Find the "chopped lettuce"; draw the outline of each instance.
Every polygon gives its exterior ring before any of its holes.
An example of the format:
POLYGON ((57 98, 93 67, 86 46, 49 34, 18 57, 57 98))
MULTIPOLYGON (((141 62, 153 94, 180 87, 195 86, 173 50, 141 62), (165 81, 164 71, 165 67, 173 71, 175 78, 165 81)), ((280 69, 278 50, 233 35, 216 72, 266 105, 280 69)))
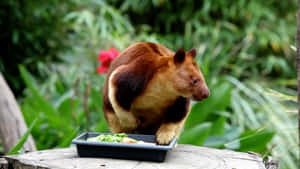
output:
POLYGON ((124 133, 117 133, 119 134, 109 135, 111 134, 107 135, 102 134, 96 137, 92 137, 87 139, 87 141, 95 141, 106 142, 123 143, 131 143, 142 144, 155 145, 155 143, 150 143, 142 141, 138 141, 134 139, 130 138, 124 133))
POLYGON ((128 136, 124 133, 117 133, 119 134, 109 135, 104 135, 102 134, 96 137, 92 137, 87 139, 87 141, 94 141, 109 142, 117 142, 117 143, 121 142, 124 137, 126 137, 128 136))

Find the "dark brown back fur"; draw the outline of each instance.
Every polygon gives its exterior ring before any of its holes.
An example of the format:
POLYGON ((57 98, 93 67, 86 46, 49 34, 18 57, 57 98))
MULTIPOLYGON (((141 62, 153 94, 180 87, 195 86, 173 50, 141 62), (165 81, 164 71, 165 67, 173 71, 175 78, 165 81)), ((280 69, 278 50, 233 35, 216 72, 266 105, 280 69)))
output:
POLYGON ((152 77, 155 71, 160 67, 166 63, 166 62, 160 60, 158 65, 159 57, 170 56, 175 53, 165 47, 154 43, 148 42, 143 43, 138 43, 133 45, 121 52, 119 56, 112 62, 109 68, 104 86, 103 95, 103 110, 109 110, 104 113, 113 112, 113 109, 108 97, 108 80, 112 72, 117 68, 122 65, 129 65, 127 73, 117 74, 115 76, 119 76, 117 84, 122 85, 122 88, 119 88, 118 94, 116 97, 121 106, 126 109, 129 110, 131 104, 134 98, 141 93, 145 88, 148 82, 152 77), (127 80, 130 79, 130 81, 127 80))

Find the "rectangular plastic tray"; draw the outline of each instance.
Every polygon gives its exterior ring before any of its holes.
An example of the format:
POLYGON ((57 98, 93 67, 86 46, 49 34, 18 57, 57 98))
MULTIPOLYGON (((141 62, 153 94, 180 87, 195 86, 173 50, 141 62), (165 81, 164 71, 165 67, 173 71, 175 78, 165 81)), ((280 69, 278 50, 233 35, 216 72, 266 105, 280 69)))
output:
MULTIPOLYGON (((95 137, 101 134, 114 134, 112 133, 93 133, 87 132, 89 133, 84 133, 72 140, 72 144, 76 144, 77 152, 80 157, 100 157, 115 158, 135 160, 152 161, 156 161, 160 162, 164 161, 167 151, 173 148, 177 141, 176 137, 171 141, 169 145, 148 145, 144 144, 114 143, 108 142, 86 141, 89 137, 95 137)), ((155 143, 156 141, 154 135, 126 134, 131 138, 142 141, 155 143)))

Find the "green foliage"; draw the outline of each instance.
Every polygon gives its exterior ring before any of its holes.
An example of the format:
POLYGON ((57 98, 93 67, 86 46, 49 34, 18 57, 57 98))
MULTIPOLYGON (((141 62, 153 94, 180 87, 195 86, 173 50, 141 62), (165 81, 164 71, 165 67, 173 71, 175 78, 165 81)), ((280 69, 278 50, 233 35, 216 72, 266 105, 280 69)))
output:
POLYGON ((240 150, 243 151, 252 151, 264 154, 267 150, 266 146, 269 141, 271 140, 275 133, 274 131, 266 131, 262 130, 262 131, 253 130, 251 131, 247 131, 240 135, 240 150))
POLYGON ((63 38, 66 32, 66 28, 61 19, 72 5, 71 1, 63 2, 57 0, 41 1, 8 0, 8 1, 0 1, 0 24, 1 30, 0 43, 2 47, 2 51, 0 55, 0 70, 8 81, 11 88, 19 95, 23 89, 24 85, 17 70, 17 65, 22 64, 26 65, 33 72, 42 77, 42 75, 39 71, 39 63, 42 62, 58 61, 58 52, 66 48, 67 46, 63 38))
MULTIPOLYGON (((299 144, 297 128, 296 126, 297 122, 297 103, 290 100, 281 100, 283 94, 270 95, 268 91, 261 86, 254 82, 241 83, 240 81, 231 77, 227 79, 233 83, 236 87, 232 93, 232 102, 233 116, 230 117, 234 125, 238 125, 248 129, 254 130, 261 127, 266 129, 271 130, 276 132, 273 138, 270 142, 268 147, 271 148, 273 145, 272 154, 280 160, 282 168, 289 168, 296 169, 299 157, 299 150, 294 148, 299 144)), ((290 96, 289 98, 294 98, 290 96)))
POLYGON ((0 155, 3 155, 4 154, 4 150, 2 146, 0 146, 0 155))
POLYGON ((204 123, 194 126, 194 127, 184 131, 181 137, 180 138, 179 143, 185 144, 202 145, 205 140, 209 134, 211 129, 211 123, 204 123))
POLYGON ((214 90, 211 90, 211 95, 205 100, 201 102, 194 105, 193 106, 189 116, 187 120, 186 121, 185 126, 186 128, 190 128, 193 126, 202 122, 207 118, 209 114, 214 112, 217 111, 223 111, 229 106, 230 102, 231 88, 229 84, 227 83, 222 83, 224 84, 220 84, 210 87, 214 90))
POLYGON ((225 116, 221 116, 215 120, 212 125, 210 134, 213 135, 217 136, 218 135, 223 135, 224 133, 225 128, 226 118, 225 116))
MULTIPOLYGON (((20 66, 20 72, 25 83, 28 87, 30 94, 25 94, 27 95, 23 102, 21 108, 27 123, 31 123, 35 118, 39 118, 39 120, 33 129, 32 134, 36 141, 38 149, 46 149, 54 146, 59 147, 64 147, 69 146, 71 141, 80 131, 85 130, 83 131, 89 130, 90 123, 92 123, 91 127, 91 131, 95 131, 92 128, 97 128, 97 131, 104 131, 108 129, 103 116, 102 107, 99 107, 99 103, 97 98, 101 98, 101 91, 95 87, 92 87, 91 92, 92 99, 86 100, 89 108, 94 108, 90 110, 82 110, 83 105, 79 104, 80 98, 74 95, 74 90, 65 88, 64 84, 58 85, 62 80, 52 81, 50 78, 48 85, 55 88, 47 88, 43 89, 38 84, 34 84, 35 79, 31 75, 24 66, 20 66), (60 93, 52 93, 55 98, 47 99, 39 94, 44 90, 47 94, 47 91, 52 90, 60 93), (91 111, 91 116, 88 120, 87 111, 91 111), (94 118, 95 113, 99 115, 94 118), (101 125, 97 125, 100 120, 101 125), (60 91, 56 89, 62 89, 60 91), (58 97, 54 95, 60 95, 58 97)), ((86 90, 86 83, 78 83, 75 90, 86 90)))
POLYGON ((198 103, 194 105, 186 122, 184 131, 179 139, 179 143, 185 144, 202 145, 219 148, 224 148, 242 151, 253 151, 263 153, 267 151, 267 145, 274 136, 274 131, 261 131, 260 129, 256 130, 246 131, 241 130, 241 128, 233 125, 229 128, 230 123, 227 122, 228 113, 224 112, 229 108, 231 101, 232 86, 228 83, 223 82, 212 86, 213 92, 209 98, 202 102, 198 103))
POLYGON ((224 129, 224 133, 221 135, 216 135, 212 134, 209 136, 208 136, 203 145, 204 146, 219 148, 236 149, 238 149, 240 146, 240 140, 239 138, 242 131, 239 127, 235 126, 231 126, 231 128, 228 128, 220 126, 219 130, 224 129))
POLYGON ((22 147, 26 141, 29 135, 30 135, 33 128, 36 123, 37 119, 35 119, 24 134, 20 139, 16 145, 7 153, 7 155, 11 155, 20 153, 20 152, 22 148, 22 147))
POLYGON ((173 49, 177 49, 181 47, 188 49, 192 47, 209 47, 210 58, 217 58, 212 60, 223 60, 222 70, 230 71, 236 77, 246 78, 254 76, 269 75, 278 75, 288 78, 295 77, 295 73, 289 65, 292 64, 295 55, 290 48, 296 33, 295 18, 294 18, 297 8, 297 1, 293 0, 288 2, 279 2, 274 0, 258 1, 249 1, 245 0, 233 1, 212 1, 208 0, 200 1, 178 1, 175 3, 171 1, 161 0, 159 1, 145 0, 132 1, 128 0, 123 1, 119 0, 115 0, 111 3, 121 10, 123 14, 128 15, 133 24, 138 30, 142 30, 147 23, 148 32, 155 33, 162 43, 173 49), (223 51, 220 54, 219 50, 223 51))

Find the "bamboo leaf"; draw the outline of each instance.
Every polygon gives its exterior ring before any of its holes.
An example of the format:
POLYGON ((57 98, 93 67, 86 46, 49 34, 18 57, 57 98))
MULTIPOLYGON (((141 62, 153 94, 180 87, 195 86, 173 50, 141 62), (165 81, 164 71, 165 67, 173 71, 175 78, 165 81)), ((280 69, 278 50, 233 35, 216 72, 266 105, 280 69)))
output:
POLYGON ((213 135, 223 135, 224 133, 226 118, 225 116, 222 116, 220 117, 213 123, 210 134, 213 135))
POLYGON ((211 90, 211 94, 208 98, 201 102, 194 105, 186 122, 185 125, 186 128, 191 128, 196 125, 201 123, 202 122, 212 113, 218 111, 222 111, 226 109, 230 104, 231 98, 231 87, 232 86, 227 83, 223 83, 223 84, 216 86, 213 87, 209 90, 211 90))
POLYGON ((184 144, 202 145, 205 140, 206 139, 210 132, 211 127, 211 123, 209 122, 201 124, 200 124, 190 129, 186 129, 182 134, 180 138, 179 143, 184 144))
POLYGON ((63 138, 65 139, 62 139, 61 143, 56 147, 67 147, 71 144, 71 140, 76 136, 79 130, 78 126, 76 129, 75 129, 67 135, 63 138))
POLYGON ((35 119, 31 124, 25 133, 18 142, 7 154, 8 155, 18 154, 22 147, 26 141, 32 130, 36 123, 37 119, 35 119))

